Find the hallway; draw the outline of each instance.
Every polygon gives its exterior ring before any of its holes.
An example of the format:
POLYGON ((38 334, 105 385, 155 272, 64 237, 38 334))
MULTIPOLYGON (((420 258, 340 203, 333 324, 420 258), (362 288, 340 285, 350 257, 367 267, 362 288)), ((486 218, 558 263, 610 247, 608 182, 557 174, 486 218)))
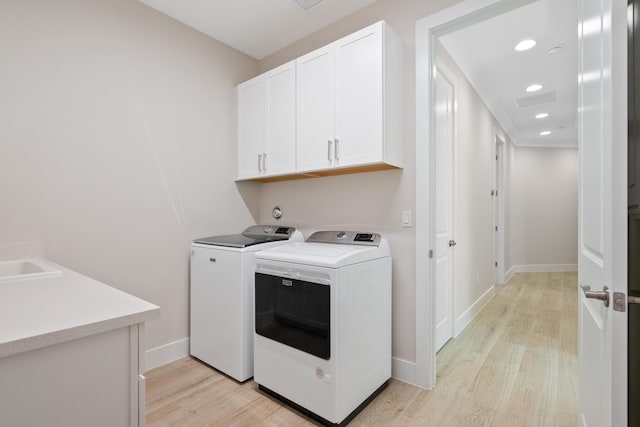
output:
MULTIPOLYGON (((437 356, 438 382, 435 390, 427 391, 393 379, 385 391, 348 425, 353 426, 571 426, 578 425, 577 373, 577 272, 564 273, 520 273, 515 275, 505 287, 497 287, 494 298, 459 336, 445 345, 437 356)), ((147 422, 149 426, 312 426, 316 424, 257 391, 257 385, 252 381, 239 384, 194 359, 185 358, 147 372, 147 422)))

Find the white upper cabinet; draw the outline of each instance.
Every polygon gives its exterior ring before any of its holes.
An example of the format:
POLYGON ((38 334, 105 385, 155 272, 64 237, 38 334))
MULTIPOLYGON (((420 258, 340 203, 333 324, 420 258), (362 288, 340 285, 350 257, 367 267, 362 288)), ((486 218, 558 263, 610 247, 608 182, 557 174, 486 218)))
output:
POLYGON ((335 100, 334 91, 334 50, 333 45, 329 45, 297 59, 296 63, 297 71, 297 140, 298 148, 297 164, 300 171, 318 170, 333 167, 334 138, 335 134, 334 111, 335 100))
POLYGON ((293 179, 311 175, 316 176, 402 167, 403 147, 402 124, 402 43, 385 23, 381 21, 314 51, 238 86, 238 179, 269 180, 262 178, 293 179))
POLYGON ((295 61, 286 64, 239 85, 237 89, 238 107, 238 179, 251 179, 292 173, 296 172, 295 109, 295 61))
POLYGON ((258 177, 262 169, 262 156, 266 139, 265 130, 265 101, 264 80, 263 76, 259 76, 238 86, 237 90, 238 114, 238 179, 258 177))
POLYGON ((326 169, 385 164, 396 167, 402 167, 402 144, 401 109, 402 89, 401 80, 402 58, 402 46, 397 37, 385 23, 381 21, 297 59, 297 119, 298 171, 305 172, 326 169))

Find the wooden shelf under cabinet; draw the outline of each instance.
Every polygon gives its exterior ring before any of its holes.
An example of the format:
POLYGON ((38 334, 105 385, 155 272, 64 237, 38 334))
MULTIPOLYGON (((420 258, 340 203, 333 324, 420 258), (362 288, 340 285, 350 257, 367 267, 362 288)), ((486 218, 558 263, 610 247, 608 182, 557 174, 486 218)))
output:
POLYGON ((240 182, 258 182, 263 183, 305 179, 349 174, 399 169, 403 169, 402 168, 386 164, 374 164, 369 165, 350 167, 346 168, 332 169, 303 173, 292 174, 277 176, 264 177, 242 180, 237 180, 240 182))

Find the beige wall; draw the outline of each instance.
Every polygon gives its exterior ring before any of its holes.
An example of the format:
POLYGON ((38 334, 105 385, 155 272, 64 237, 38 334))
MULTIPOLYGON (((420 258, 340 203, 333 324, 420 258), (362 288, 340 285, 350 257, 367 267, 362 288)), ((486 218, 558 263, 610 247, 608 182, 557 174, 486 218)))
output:
MULTIPOLYGON (((282 222, 297 226, 307 233, 320 228, 366 229, 379 232, 389 239, 394 257, 393 356, 404 360, 415 361, 415 229, 401 227, 401 210, 415 211, 415 21, 453 4, 452 0, 384 0, 258 62, 132 0, 3 0, 0 15, 0 112, 4 120, 0 130, 0 195, 4 203, 0 215, 0 242, 41 241, 48 258, 162 306, 161 318, 148 324, 148 349, 188 337, 188 254, 190 241, 196 237, 239 231, 250 223, 272 222, 271 210, 276 204, 285 208, 282 222), (235 84, 383 18, 404 41, 404 169, 267 184, 235 184, 235 84)), ((492 186, 486 165, 473 159, 491 157, 488 145, 468 146, 461 142, 457 150, 458 170, 469 174, 455 178, 460 192, 457 208, 477 211, 479 217, 458 223, 461 272, 458 279, 469 286, 455 311, 459 312, 491 283, 484 256, 473 258, 486 249, 484 220, 490 213, 487 192, 492 186)), ((482 107, 469 89, 470 107, 461 107, 459 136, 469 143, 479 135, 492 144, 494 121, 484 112, 473 118, 482 107)), ((507 244, 520 237, 515 231, 507 244)), ((517 250, 511 258, 520 260, 517 250)))
POLYGON ((257 190, 249 186, 237 187, 233 180, 235 169, 235 85, 257 73, 258 62, 132 0, 3 0, 0 9, 0 190, 0 243, 30 240, 42 242, 47 258, 162 306, 160 319, 147 324, 147 347, 151 348, 188 337, 188 274, 190 241, 199 236, 238 231, 257 220, 257 190))
MULTIPOLYGON (((394 260, 393 289, 393 356, 415 362, 415 230, 400 227, 401 210, 410 209, 415 213, 415 21, 457 3, 457 1, 383 0, 260 61, 259 68, 263 72, 313 50, 381 19, 385 19, 404 42, 404 97, 404 126, 405 166, 403 170, 268 184, 260 187, 260 221, 269 221, 272 206, 279 205, 285 208, 284 221, 307 230, 323 228, 365 228, 380 232, 388 238, 392 247, 394 260)), ((455 317, 459 318, 493 286, 493 206, 490 192, 493 187, 493 162, 495 134, 501 135, 506 142, 507 162, 511 161, 511 143, 484 103, 454 64, 445 59, 460 85, 457 87, 456 192, 455 204, 456 208, 455 233, 457 243, 455 260, 456 288, 455 317)), ((520 242, 517 251, 514 244, 522 234, 509 228, 505 233, 506 257, 528 251, 520 242)), ((506 223, 511 224, 520 212, 510 212, 507 205, 506 223)), ((505 169, 505 181, 514 171, 505 169)), ((504 262, 507 269, 511 266, 511 257, 504 262)), ((525 257, 520 259, 527 264, 533 260, 525 257)), ((572 213, 564 213, 565 220, 571 218, 572 213)))
POLYGON ((449 0, 426 1, 422 0, 383 0, 351 16, 260 61, 260 72, 268 70, 380 20, 385 19, 404 42, 404 169, 398 170, 266 184, 260 188, 260 222, 270 221, 272 206, 281 205, 286 213, 281 221, 309 230, 343 228, 379 232, 389 240, 393 257, 393 357, 409 361, 415 361, 415 229, 401 227, 401 210, 410 210, 415 214, 415 24, 417 20, 457 2, 449 0))
POLYGON ((509 249, 506 253, 508 269, 515 266, 552 265, 577 265, 578 251, 578 170, 579 162, 577 148, 537 148, 515 147, 512 151, 512 160, 509 173, 511 179, 508 206, 511 216, 509 249))

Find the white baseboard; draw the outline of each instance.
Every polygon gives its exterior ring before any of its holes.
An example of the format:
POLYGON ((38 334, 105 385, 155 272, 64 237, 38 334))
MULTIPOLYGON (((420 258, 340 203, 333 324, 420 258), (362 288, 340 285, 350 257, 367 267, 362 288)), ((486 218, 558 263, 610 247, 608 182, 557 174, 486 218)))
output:
POLYGON ((529 264, 527 265, 513 265, 506 275, 510 278, 516 273, 533 272, 571 272, 578 271, 578 264, 529 264))
POLYGON ((167 364, 181 358, 189 355, 189 338, 185 338, 154 348, 145 351, 145 364, 146 370, 148 370, 167 364))
POLYGON ((495 293, 495 285, 493 285, 479 298, 461 315, 455 320, 454 325, 454 338, 457 337, 493 297, 495 293))
POLYGON ((408 361, 398 358, 392 357, 392 377, 399 380, 410 384, 415 385, 416 381, 416 363, 408 361))
POLYGON ((516 272, 516 266, 512 266, 505 274, 505 275, 504 281, 506 285, 513 277, 516 272))
MULTIPOLYGON (((189 338, 185 338, 180 340, 145 351, 146 370, 154 369, 189 355, 189 338)), ((392 360, 392 377, 404 382, 411 384, 415 384, 415 373, 416 363, 393 357, 392 360)))

